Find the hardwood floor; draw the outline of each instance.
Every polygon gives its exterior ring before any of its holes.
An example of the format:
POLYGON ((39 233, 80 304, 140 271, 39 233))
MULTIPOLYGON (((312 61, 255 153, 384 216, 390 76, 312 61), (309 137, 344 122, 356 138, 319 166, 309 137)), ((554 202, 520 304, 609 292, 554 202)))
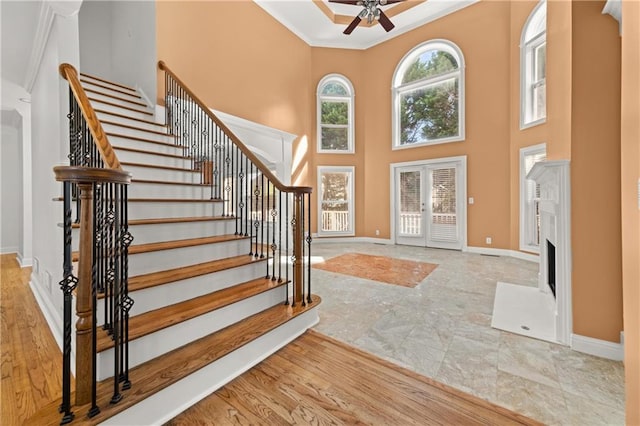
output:
MULTIPOLYGON (((416 424, 539 424, 532 420, 424 377, 320 334, 310 331, 260 364, 172 420, 168 425, 251 424, 416 424)), ((21 270, 12 255, 2 255, 1 260, 1 327, 2 366, 0 425, 19 425, 41 408, 60 396, 60 352, 28 286, 30 269, 21 270)))
POLYGON ((489 424, 540 424, 535 421, 412 372, 313 331, 309 331, 295 341, 172 420, 168 425, 235 424, 262 424, 277 425, 300 424, 329 424, 418 425, 435 424, 458 425, 489 424))
POLYGON ((1 330, 0 345, 2 353, 1 358, 1 375, 0 390, 1 396, 0 425, 20 425, 40 408, 61 395, 61 353, 36 302, 28 283, 32 268, 20 269, 14 254, 0 255, 0 296, 1 330))

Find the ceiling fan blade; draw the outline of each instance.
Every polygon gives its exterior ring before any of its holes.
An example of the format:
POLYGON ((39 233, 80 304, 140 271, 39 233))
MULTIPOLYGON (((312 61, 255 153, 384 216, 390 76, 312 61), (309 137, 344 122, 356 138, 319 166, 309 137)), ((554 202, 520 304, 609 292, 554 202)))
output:
POLYGON ((358 4, 360 0, 328 0, 329 2, 336 3, 353 5, 357 5, 358 4))
POLYGON ((387 32, 388 32, 395 27, 395 26, 381 9, 380 11, 379 22, 385 30, 387 32))
POLYGON ((351 34, 352 31, 358 26, 361 21, 361 18, 358 16, 357 15, 354 19, 344 31, 343 33, 347 35, 351 34))

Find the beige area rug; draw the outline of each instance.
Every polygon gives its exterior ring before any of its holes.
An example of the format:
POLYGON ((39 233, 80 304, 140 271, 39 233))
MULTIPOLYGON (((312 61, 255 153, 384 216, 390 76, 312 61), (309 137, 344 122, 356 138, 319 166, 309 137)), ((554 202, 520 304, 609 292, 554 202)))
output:
POLYGON ((354 253, 347 253, 313 265, 314 268, 381 282, 413 288, 427 277, 437 266, 436 264, 391 258, 390 257, 369 255, 354 253))

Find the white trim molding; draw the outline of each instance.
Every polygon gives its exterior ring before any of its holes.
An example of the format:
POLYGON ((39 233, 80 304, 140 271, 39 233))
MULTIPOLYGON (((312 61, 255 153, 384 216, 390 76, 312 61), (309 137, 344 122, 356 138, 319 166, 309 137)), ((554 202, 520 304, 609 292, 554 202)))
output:
POLYGON ((23 85, 30 94, 37 76, 54 20, 57 15, 65 17, 73 16, 79 12, 83 0, 62 0, 58 1, 48 0, 44 0, 41 5, 36 31, 23 85))
POLYGON ((24 258, 22 253, 17 252, 19 253, 16 254, 16 259, 18 262, 21 268, 29 267, 32 266, 33 262, 33 258, 24 258))
POLYGON ((484 255, 495 256, 499 256, 510 257, 518 259, 535 263, 539 263, 540 259, 538 255, 527 253, 521 251, 505 249, 482 247, 468 246, 467 248, 462 250, 465 252, 484 255))
POLYGON ((355 91, 352 83, 347 77, 341 74, 333 73, 323 77, 318 84, 316 92, 316 152, 324 154, 355 154, 355 91), (323 102, 347 103, 347 121, 347 149, 322 149, 322 131, 323 127, 322 118, 322 106, 323 102), (321 93, 326 85, 331 83, 336 83, 345 87, 348 93, 345 95, 326 95, 321 93))
MULTIPOLYGON (((37 273, 32 272, 31 278, 29 282, 30 287, 42 314, 43 314, 56 342, 61 350, 63 349, 63 336, 62 332, 63 326, 62 318, 58 315, 57 310, 51 303, 51 299, 42 293, 44 290, 43 284, 38 281, 37 273)), ((76 363, 72 363, 73 367, 76 363)))
POLYGON ((386 245, 393 245, 392 239, 388 239, 369 237, 326 237, 320 236, 316 233, 312 234, 313 239, 313 243, 322 243, 320 244, 329 243, 368 243, 386 245))
MULTIPOLYGON (((317 167, 317 184, 316 188, 317 194, 317 234, 322 237, 325 236, 355 236, 355 189, 355 166, 337 166, 321 165, 317 167), (344 230, 322 230, 323 218, 323 211, 322 206, 324 201, 322 187, 322 177, 324 173, 344 173, 348 175, 346 192, 347 196, 345 201, 348 206, 348 216, 346 220, 348 224, 348 229, 344 230)), ((341 200, 332 200, 335 201, 343 201, 341 200)))
POLYGON ((616 361, 624 361, 624 347, 623 343, 616 343, 575 334, 571 334, 571 349, 580 352, 608 359, 616 361))

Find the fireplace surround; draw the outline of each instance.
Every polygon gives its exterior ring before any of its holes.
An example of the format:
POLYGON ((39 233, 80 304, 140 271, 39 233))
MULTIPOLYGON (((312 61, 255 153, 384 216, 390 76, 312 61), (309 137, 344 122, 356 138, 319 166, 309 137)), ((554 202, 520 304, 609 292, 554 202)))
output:
POLYGON ((569 160, 554 160, 552 161, 542 161, 535 164, 527 176, 540 185, 540 199, 539 203, 540 219, 540 253, 539 290, 548 293, 553 293, 555 297, 555 341, 569 346, 572 330, 571 270, 570 174, 569 160))

